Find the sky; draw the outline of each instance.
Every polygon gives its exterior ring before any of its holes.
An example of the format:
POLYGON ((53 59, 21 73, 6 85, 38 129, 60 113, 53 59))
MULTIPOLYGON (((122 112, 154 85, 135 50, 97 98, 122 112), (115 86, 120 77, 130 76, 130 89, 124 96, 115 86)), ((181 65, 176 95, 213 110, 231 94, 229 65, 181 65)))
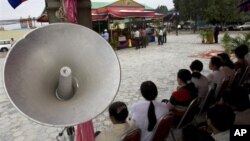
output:
MULTIPOLYGON (((45 0, 28 0, 24 2, 15 9, 14 9, 9 5, 8 0, 0 0, 0 20, 17 19, 21 18, 20 17, 24 18, 28 18, 28 16, 35 17, 36 17, 40 16, 44 9, 45 5, 45 0)), ((160 5, 166 5, 168 8, 169 9, 173 8, 173 0, 134 0, 142 4, 145 4, 153 8, 155 8, 160 5)), ((112 2, 116 0, 92 0, 90 1, 107 2, 112 2)))

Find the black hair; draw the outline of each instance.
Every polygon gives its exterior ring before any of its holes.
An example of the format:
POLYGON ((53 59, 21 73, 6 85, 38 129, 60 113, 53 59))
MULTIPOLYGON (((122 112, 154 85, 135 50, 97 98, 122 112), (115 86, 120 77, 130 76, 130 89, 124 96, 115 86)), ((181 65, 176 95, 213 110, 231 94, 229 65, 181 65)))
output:
POLYGON ((157 120, 155 112, 155 108, 153 103, 152 100, 155 100, 156 96, 157 98, 158 93, 156 85, 151 81, 146 81, 142 83, 140 88, 142 96, 147 100, 151 102, 150 103, 147 115, 148 115, 148 120, 149 124, 147 129, 148 131, 152 131, 154 128, 157 122, 157 120))
POLYGON ((186 69, 180 69, 177 74, 177 77, 183 81, 183 82, 187 84, 189 80, 190 81, 192 77, 192 76, 190 71, 186 69))
POLYGON ((190 68, 193 73, 192 72, 192 77, 200 79, 199 78, 201 77, 201 73, 200 73, 203 69, 203 65, 201 61, 197 60, 195 60, 191 63, 190 68))
POLYGON ((128 118, 128 111, 127 107, 125 103, 120 101, 118 101, 113 103, 112 103, 109 108, 109 114, 111 118, 111 116, 119 123, 125 123, 126 121, 127 116, 128 118))
POLYGON ((180 69, 177 74, 177 77, 183 81, 183 82, 187 84, 183 87, 183 88, 188 90, 193 98, 196 98, 198 95, 198 91, 193 82, 191 82, 191 80, 192 76, 190 71, 186 69, 180 69))
POLYGON ((223 101, 227 104, 234 107, 236 111, 243 111, 249 108, 250 107, 250 103, 247 90, 242 87, 237 87, 232 90, 230 89, 225 89, 227 90, 223 91, 222 96, 223 101))
POLYGON ((207 119, 209 119, 210 120, 212 125, 218 130, 222 132, 223 132, 231 128, 234 122, 235 118, 235 114, 232 108, 228 106, 224 105, 217 104, 212 107, 208 109, 207 114, 207 119))
POLYGON ((226 66, 232 69, 236 68, 235 67, 234 63, 233 63, 228 54, 224 53, 219 53, 221 54, 216 55, 220 57, 222 62, 222 66, 226 66))
POLYGON ((192 125, 188 124, 190 125, 185 126, 182 130, 182 141, 215 141, 213 137, 207 132, 204 131, 197 128, 196 126, 192 125))
POLYGON ((234 51, 237 58, 244 59, 245 56, 248 52, 248 46, 244 44, 243 44, 239 46, 234 50, 234 51))
POLYGON ((216 56, 215 56, 211 57, 210 61, 211 59, 211 64, 215 66, 216 66, 217 70, 218 69, 221 67, 222 63, 220 58, 216 56))

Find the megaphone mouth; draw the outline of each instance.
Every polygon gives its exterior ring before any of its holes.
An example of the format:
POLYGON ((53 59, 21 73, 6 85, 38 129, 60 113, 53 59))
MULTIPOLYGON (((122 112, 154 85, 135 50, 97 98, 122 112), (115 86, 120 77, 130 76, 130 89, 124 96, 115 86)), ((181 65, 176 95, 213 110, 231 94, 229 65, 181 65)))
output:
POLYGON ((73 89, 71 90, 73 90, 72 93, 70 93, 67 97, 63 96, 61 96, 58 92, 58 87, 56 90, 55 95, 58 100, 62 101, 66 101, 72 99, 70 98, 74 98, 73 97, 77 91, 78 87, 79 89, 79 84, 77 79, 74 77, 72 79, 73 84, 72 82, 73 85, 72 86, 73 89))

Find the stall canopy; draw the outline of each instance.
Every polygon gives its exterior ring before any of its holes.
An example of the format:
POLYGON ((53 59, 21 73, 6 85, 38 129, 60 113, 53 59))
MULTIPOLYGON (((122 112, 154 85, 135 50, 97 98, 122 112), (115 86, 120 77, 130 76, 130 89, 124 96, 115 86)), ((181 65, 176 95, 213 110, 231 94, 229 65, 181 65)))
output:
MULTIPOLYGON (((136 2, 132 0, 120 0, 110 3, 96 2, 92 2, 92 21, 105 21, 115 19, 135 18, 144 18, 159 19, 163 18, 164 15, 160 14, 155 12, 154 9, 136 2)), ((41 22, 46 22, 46 16, 43 12, 43 15, 38 18, 38 21, 41 22)))

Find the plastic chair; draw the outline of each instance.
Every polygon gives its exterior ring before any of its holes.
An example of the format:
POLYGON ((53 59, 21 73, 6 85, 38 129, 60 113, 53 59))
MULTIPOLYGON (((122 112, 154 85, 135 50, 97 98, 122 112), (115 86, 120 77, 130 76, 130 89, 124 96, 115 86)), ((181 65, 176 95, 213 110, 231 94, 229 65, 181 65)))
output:
POLYGON ((152 138, 151 141, 164 141, 167 137, 170 131, 172 125, 173 115, 172 113, 169 113, 161 117, 160 121, 159 122, 152 138))
POLYGON ((122 137, 120 141, 140 141, 141 137, 141 130, 138 128, 136 128, 128 132, 123 136, 122 137))
POLYGON ((195 115, 199 112, 199 108, 200 100, 199 98, 195 98, 189 105, 187 109, 181 119, 176 128, 172 128, 172 130, 170 130, 171 135, 174 141, 176 141, 175 137, 174 136, 173 130, 175 129, 179 129, 185 125, 193 121, 195 115))

